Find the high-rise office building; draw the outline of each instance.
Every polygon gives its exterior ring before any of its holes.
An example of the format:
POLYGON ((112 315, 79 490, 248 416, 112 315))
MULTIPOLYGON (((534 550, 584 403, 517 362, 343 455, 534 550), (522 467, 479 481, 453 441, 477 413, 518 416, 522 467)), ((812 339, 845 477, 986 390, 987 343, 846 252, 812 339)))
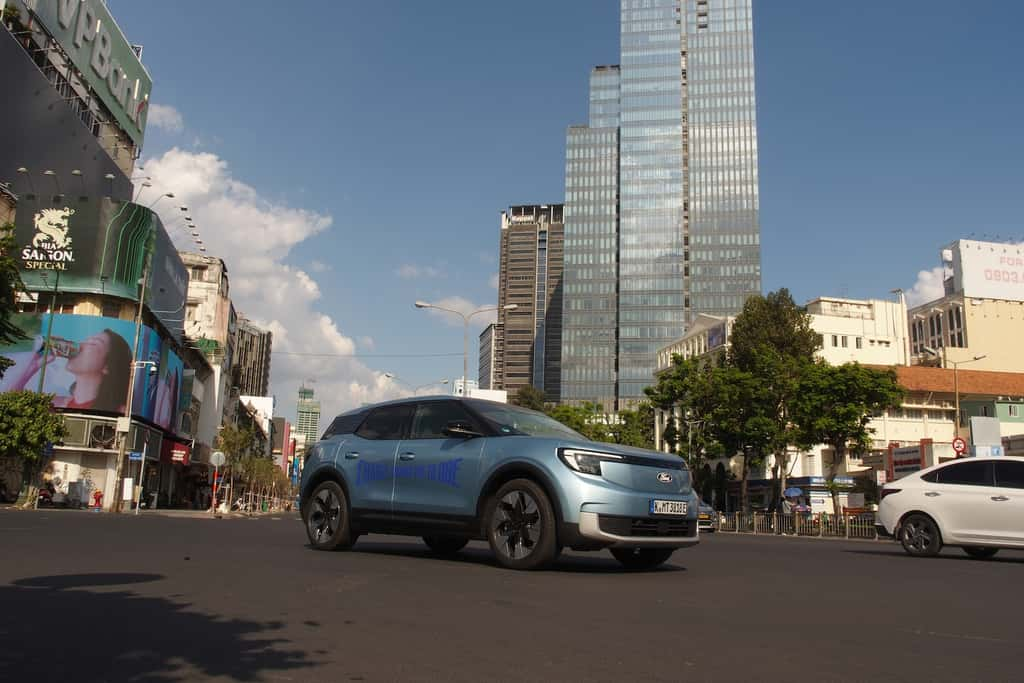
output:
MULTIPOLYGON (((488 375, 488 388, 506 391, 513 398, 520 388, 530 385, 544 392, 549 401, 558 401, 560 394, 563 244, 563 206, 559 204, 513 206, 501 214, 500 258, 498 280, 498 320, 490 340, 494 352, 488 375), (508 305, 516 305, 514 310, 504 310, 508 305)), ((481 358, 481 380, 483 380, 483 358, 481 358)))
POLYGON ((304 435, 306 444, 312 444, 318 442, 320 435, 319 425, 321 409, 320 402, 314 399, 314 389, 303 384, 298 391, 298 397, 295 433, 304 435))
POLYGON ((596 67, 591 74, 589 125, 569 127, 566 152, 565 281, 561 398, 568 403, 597 402, 609 410, 624 408, 643 398, 643 389, 652 383, 657 349, 682 336, 688 324, 699 314, 726 315, 738 313, 747 297, 760 291, 757 148, 751 0, 621 0, 620 65, 596 67))
POLYGON ((247 395, 264 396, 268 395, 271 363, 272 333, 259 327, 242 315, 237 322, 235 347, 236 351, 236 361, 235 370, 237 374, 236 381, 240 394, 247 395))
POLYGON ((485 328, 479 336, 479 349, 478 384, 479 388, 488 390, 492 389, 493 379, 497 359, 495 343, 497 323, 492 323, 485 328))

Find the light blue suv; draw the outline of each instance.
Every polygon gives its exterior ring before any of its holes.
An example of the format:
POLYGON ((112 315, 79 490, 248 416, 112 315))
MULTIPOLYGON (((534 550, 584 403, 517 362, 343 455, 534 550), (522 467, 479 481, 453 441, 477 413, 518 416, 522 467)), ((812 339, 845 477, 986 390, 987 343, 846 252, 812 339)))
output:
POLYGON ((491 401, 438 396, 413 398, 369 406, 338 416, 306 457, 300 493, 302 516, 312 547, 322 550, 349 549, 363 533, 418 535, 438 554, 457 553, 471 539, 487 540, 501 565, 517 569, 533 569, 552 563, 564 546, 577 550, 608 549, 629 569, 649 569, 666 561, 675 550, 698 543, 698 499, 691 487, 690 473, 680 458, 642 449, 591 441, 541 413, 491 401))

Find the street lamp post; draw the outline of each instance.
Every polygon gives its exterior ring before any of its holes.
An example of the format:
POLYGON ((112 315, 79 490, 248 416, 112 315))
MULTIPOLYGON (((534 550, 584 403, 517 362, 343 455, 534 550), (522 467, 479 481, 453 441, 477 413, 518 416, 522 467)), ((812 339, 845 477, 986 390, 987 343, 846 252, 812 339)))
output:
POLYGON ((923 350, 932 356, 941 359, 943 369, 949 364, 953 365, 955 413, 954 424, 954 438, 959 437, 961 424, 960 405, 960 397, 958 377, 958 365, 981 360, 987 357, 985 354, 977 355, 969 359, 957 361, 950 361, 947 356, 947 348, 942 346, 941 353, 929 347, 923 347, 923 350))
MULTIPOLYGON (((460 311, 432 304, 422 301, 415 301, 415 308, 427 309, 431 308, 458 315, 463 318, 464 326, 464 344, 462 385, 463 397, 468 395, 467 385, 468 381, 468 349, 469 321, 474 316, 481 313, 499 310, 498 306, 492 306, 482 307, 467 314, 460 311)), ((515 310, 519 306, 516 304, 508 304, 500 308, 502 310, 515 310)))

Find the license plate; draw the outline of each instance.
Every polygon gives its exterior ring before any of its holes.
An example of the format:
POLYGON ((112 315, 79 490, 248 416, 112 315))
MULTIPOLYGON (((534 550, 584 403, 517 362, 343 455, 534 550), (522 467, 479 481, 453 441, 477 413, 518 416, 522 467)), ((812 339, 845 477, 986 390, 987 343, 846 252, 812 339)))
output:
POLYGON ((700 520, 710 520, 710 515, 706 514, 700 514, 699 517, 700 520))
POLYGON ((651 500, 650 507, 651 514, 660 515, 685 515, 687 512, 687 502, 683 501, 656 500, 651 500))

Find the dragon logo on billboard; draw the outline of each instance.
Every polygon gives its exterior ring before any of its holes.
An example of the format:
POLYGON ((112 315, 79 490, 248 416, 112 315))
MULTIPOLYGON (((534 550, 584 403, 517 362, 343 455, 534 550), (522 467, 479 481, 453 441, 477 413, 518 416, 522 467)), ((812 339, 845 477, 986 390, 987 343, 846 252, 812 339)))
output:
POLYGON ((44 208, 35 214, 33 219, 36 232, 32 239, 31 245, 22 248, 21 257, 25 269, 67 270, 69 264, 74 262, 74 252, 70 249, 72 241, 68 234, 70 229, 69 221, 75 210, 67 207, 62 208, 44 208))

